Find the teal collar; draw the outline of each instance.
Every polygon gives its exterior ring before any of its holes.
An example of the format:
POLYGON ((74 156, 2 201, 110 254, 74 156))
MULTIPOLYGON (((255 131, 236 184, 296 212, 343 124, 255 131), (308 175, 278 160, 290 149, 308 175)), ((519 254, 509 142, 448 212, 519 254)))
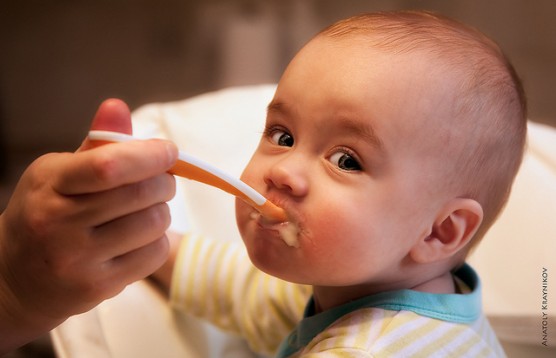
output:
POLYGON ((315 315, 315 307, 313 297, 309 301, 305 310, 304 317, 292 333, 280 345, 277 357, 285 357, 289 356, 308 344, 314 337, 342 316, 359 309, 372 307, 395 311, 411 311, 423 316, 444 321, 458 323, 470 323, 478 319, 481 314, 481 289, 479 277, 469 265, 466 264, 453 274, 469 287, 471 292, 463 294, 436 294, 405 289, 396 291, 384 292, 368 296, 322 312, 315 315))

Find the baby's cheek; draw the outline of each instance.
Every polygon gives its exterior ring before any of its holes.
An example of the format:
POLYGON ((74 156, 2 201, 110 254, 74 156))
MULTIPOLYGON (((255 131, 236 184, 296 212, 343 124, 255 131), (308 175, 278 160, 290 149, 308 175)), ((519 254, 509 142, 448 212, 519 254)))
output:
POLYGON ((367 233, 361 232, 363 228, 360 223, 351 221, 349 217, 345 217, 339 214, 332 209, 328 216, 324 212, 320 212, 313 222, 311 234, 303 246, 304 250, 309 262, 313 263, 313 268, 324 284, 328 284, 341 285, 359 279, 358 273, 353 270, 354 264, 361 261, 368 262, 368 250, 371 250, 364 241, 367 233))
POLYGON ((366 236, 371 228, 369 224, 369 220, 361 220, 359 212, 345 208, 341 208, 333 203, 328 203, 320 207, 312 216, 312 220, 311 227, 322 246, 332 248, 338 246, 351 245, 354 238, 366 236))

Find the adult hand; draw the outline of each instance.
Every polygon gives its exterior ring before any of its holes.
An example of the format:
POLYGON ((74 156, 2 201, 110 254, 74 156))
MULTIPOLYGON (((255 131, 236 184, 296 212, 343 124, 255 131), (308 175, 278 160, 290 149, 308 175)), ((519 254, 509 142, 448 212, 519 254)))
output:
MULTIPOLYGON (((87 311, 103 300, 117 294, 128 284, 152 274, 165 260, 169 249, 165 232, 170 222, 170 215, 166 202, 173 197, 175 190, 175 179, 166 172, 177 160, 177 148, 170 142, 155 140, 111 144, 95 148, 86 139, 76 153, 55 153, 44 155, 31 164, 22 176, 6 209, 0 217, 0 354, 16 347, 53 328, 71 315, 87 311)), ((118 100, 107 100, 99 108, 91 128, 131 133, 130 113, 126 105, 118 100)))

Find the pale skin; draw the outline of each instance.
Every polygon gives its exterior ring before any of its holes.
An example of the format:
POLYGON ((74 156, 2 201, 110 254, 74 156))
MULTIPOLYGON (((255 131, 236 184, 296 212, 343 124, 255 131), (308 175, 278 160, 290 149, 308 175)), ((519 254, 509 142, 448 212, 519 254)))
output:
MULTIPOLYGON (((169 246, 165 232, 170 222, 169 210, 165 202, 173 197, 175 189, 174 178, 166 172, 177 159, 177 149, 174 144, 165 141, 151 140, 109 145, 92 149, 87 140, 76 153, 54 153, 43 156, 30 165, 21 178, 6 209, 0 217, 0 354, 5 353, 52 329, 71 315, 87 311, 105 299, 114 296, 128 284, 151 274, 166 260, 169 246)), ((131 133, 130 111, 123 102, 109 99, 100 106, 91 128, 131 133)))
POLYGON ((442 178, 442 163, 438 155, 440 144, 433 133, 440 129, 439 120, 450 114, 450 79, 438 74, 425 56, 395 56, 363 45, 356 40, 338 42, 321 36, 310 42, 292 61, 281 79, 268 111, 265 134, 241 178, 287 211, 291 219, 300 229, 299 248, 288 247, 276 234, 273 226, 251 218, 252 209, 238 200, 236 213, 239 228, 251 259, 256 266, 267 273, 292 282, 312 285, 318 310, 324 310, 369 294, 398 289, 410 289, 438 293, 454 293, 455 289, 450 270, 463 261, 465 249, 482 220, 482 208, 476 201, 459 197, 457 192, 439 191, 434 178, 442 178))
MULTIPOLYGON (((441 190, 439 183, 447 173, 443 171, 450 157, 442 138, 442 130, 449 126, 453 89, 449 76, 439 71, 426 55, 396 56, 362 45, 358 40, 338 42, 321 36, 313 40, 298 53, 284 73, 268 109, 266 128, 259 145, 242 176, 243 180, 288 212, 289 220, 299 228, 299 248, 287 245, 276 229, 277 224, 253 214, 254 210, 239 199, 236 203, 237 224, 251 260, 259 269, 284 280, 312 285, 317 311, 322 311, 364 296, 389 290, 408 289, 436 293, 455 293, 456 289, 450 270, 463 262, 471 239, 482 221, 483 213, 480 204, 452 190, 441 190)), ((163 275, 155 277, 169 287, 172 261, 168 262, 163 275)), ((465 140, 452 135, 451 140, 465 140)))

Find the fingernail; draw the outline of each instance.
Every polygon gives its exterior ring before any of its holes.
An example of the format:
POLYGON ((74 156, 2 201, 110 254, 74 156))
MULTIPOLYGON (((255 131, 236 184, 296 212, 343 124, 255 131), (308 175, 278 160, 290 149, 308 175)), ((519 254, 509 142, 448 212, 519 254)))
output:
POLYGON ((165 141, 165 148, 167 153, 168 163, 169 166, 173 166, 177 160, 178 158, 178 149, 174 142, 169 141, 165 141))

